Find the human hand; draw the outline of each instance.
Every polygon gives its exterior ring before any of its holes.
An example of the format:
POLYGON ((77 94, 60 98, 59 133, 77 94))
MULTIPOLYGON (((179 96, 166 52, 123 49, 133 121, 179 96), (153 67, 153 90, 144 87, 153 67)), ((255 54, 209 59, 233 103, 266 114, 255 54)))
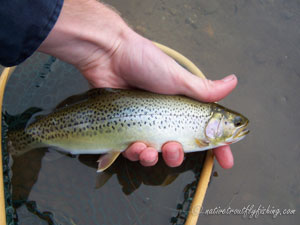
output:
MULTIPOLYGON (((162 94, 178 94, 185 95, 200 101, 211 102, 217 101, 223 98, 231 92, 235 87, 237 83, 237 78, 233 75, 226 77, 222 80, 212 81, 197 77, 190 73, 180 66, 172 59, 166 55, 150 41, 137 34, 126 25, 119 15, 101 3, 93 0, 65 0, 62 11, 56 24, 45 41, 44 41, 38 50, 57 57, 76 66, 90 83, 95 87, 128 88, 138 88, 162 94)), ((143 166, 151 166, 157 163, 158 158, 158 154, 157 150, 141 142, 135 142, 122 154, 129 159, 135 161, 139 160, 143 166)), ((162 147, 162 155, 168 166, 178 166, 182 163, 184 156, 183 150, 181 144, 176 142, 167 142, 162 147)), ((233 165, 233 157, 229 146, 223 146, 213 150, 217 160, 223 168, 231 168, 233 165)))

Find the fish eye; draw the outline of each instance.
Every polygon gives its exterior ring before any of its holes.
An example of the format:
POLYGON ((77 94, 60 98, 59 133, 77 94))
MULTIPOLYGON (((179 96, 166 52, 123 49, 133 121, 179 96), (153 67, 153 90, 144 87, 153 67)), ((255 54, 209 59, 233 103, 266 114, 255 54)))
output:
POLYGON ((242 118, 239 116, 237 116, 235 117, 233 123, 234 121, 234 126, 237 127, 242 125, 242 118))

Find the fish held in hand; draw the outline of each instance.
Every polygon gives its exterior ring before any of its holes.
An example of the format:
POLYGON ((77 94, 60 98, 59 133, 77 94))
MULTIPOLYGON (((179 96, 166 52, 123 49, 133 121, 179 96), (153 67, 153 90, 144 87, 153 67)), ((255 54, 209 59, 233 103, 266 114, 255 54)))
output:
POLYGON ((33 122, 27 125, 25 129, 12 131, 8 133, 11 154, 19 155, 34 148, 51 146, 63 152, 74 154, 107 154, 100 158, 98 171, 102 171, 111 165, 121 152, 134 142, 139 141, 144 142, 160 151, 163 144, 169 141, 176 141, 181 143, 185 152, 201 151, 237 142, 243 138, 249 131, 247 127, 249 122, 247 118, 240 114, 215 103, 203 103, 184 96, 157 94, 139 90, 93 89, 80 97, 80 101, 57 109, 48 115, 40 117, 33 122))

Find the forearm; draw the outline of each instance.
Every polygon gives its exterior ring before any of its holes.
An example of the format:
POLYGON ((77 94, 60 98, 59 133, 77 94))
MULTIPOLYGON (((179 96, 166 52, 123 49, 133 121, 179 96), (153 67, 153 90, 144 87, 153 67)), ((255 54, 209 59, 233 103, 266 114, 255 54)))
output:
POLYGON ((46 39, 42 44, 38 50, 45 53, 52 55, 76 66, 82 68, 91 62, 99 60, 100 57, 109 52, 113 52, 117 49, 120 42, 125 34, 132 31, 130 29, 118 14, 103 4, 94 0, 65 0, 61 13, 54 27, 46 39), (85 51, 85 55, 81 53, 85 51), (96 45, 99 48, 95 48, 96 45))

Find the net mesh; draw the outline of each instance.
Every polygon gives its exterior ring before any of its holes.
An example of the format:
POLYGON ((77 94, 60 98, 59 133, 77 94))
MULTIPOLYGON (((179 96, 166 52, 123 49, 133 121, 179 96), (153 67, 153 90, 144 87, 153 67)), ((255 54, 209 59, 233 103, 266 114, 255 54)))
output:
POLYGON ((2 123, 3 124, 2 129, 2 153, 3 173, 4 186, 5 204, 5 208, 7 225, 12 225, 16 224, 14 223, 16 216, 15 211, 13 207, 12 197, 11 192, 12 188, 11 184, 11 180, 10 161, 5 142, 6 141, 7 131, 8 129, 6 125, 2 123))

